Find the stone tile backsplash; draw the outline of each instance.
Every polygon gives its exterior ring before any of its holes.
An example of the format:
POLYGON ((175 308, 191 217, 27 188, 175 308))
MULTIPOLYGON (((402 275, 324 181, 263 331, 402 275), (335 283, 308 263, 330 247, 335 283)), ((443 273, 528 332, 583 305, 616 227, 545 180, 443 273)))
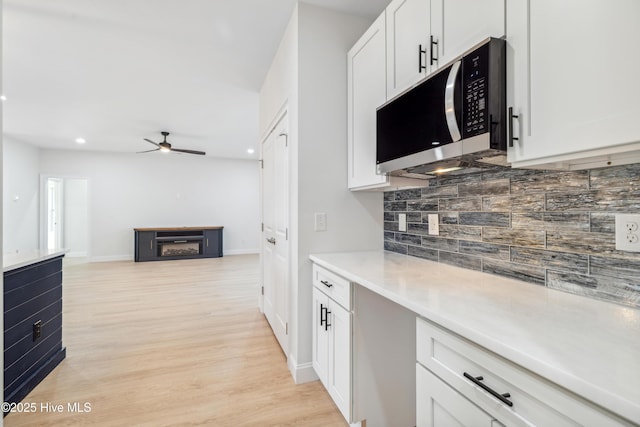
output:
POLYGON ((640 308, 640 253, 617 251, 615 247, 615 213, 640 213, 640 164, 608 168, 567 172, 508 169, 504 168, 465 175, 443 176, 429 180, 426 188, 386 192, 384 199, 384 246, 387 250, 471 269, 509 277, 572 293, 640 308), (431 212, 439 215, 439 236, 428 235, 428 216, 431 212), (405 213, 407 217, 407 232, 398 231, 398 213, 405 213))

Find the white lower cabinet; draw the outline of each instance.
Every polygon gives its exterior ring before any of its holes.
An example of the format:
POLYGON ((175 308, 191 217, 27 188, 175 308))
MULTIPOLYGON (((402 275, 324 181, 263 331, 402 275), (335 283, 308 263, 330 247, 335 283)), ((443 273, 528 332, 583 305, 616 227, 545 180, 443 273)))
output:
POLYGON ((497 427, 503 425, 476 406, 418 363, 416 367, 416 391, 417 427, 451 427, 490 426, 497 427))
POLYGON ((418 369, 417 393, 418 397, 418 427, 435 426, 434 410, 429 411, 429 404, 441 417, 446 417, 447 408, 464 408, 451 414, 459 416, 458 424, 441 424, 470 426, 487 425, 494 419, 506 426, 592 426, 607 427, 632 425, 554 384, 451 332, 424 319, 418 318, 416 328, 417 366, 426 368, 426 374, 418 369), (459 414, 471 413, 477 409, 481 414, 488 414, 488 423, 465 421, 459 414), (419 408, 427 398, 427 408, 419 408), (428 391, 423 391, 427 385, 432 388, 428 391))
POLYGON ((352 363, 351 346, 352 314, 350 310, 350 284, 345 280, 318 266, 314 265, 313 310, 313 326, 312 331, 313 343, 312 348, 313 354, 312 359, 314 369, 340 411, 348 422, 352 422, 351 361, 352 363), (325 294, 342 289, 347 289, 347 298, 341 298, 342 293, 335 293, 332 295, 344 301, 349 309, 342 306, 334 299, 325 294))
POLYGON ((329 393, 345 418, 350 421, 351 415, 351 319, 351 313, 339 305, 329 300, 330 320, 329 328, 330 332, 328 385, 327 385, 329 393))
POLYGON ((327 389, 329 365, 329 334, 328 329, 324 325, 326 315, 325 310, 328 306, 329 298, 315 287, 313 289, 313 327, 312 331, 313 343, 313 354, 312 359, 313 367, 324 386, 327 389))

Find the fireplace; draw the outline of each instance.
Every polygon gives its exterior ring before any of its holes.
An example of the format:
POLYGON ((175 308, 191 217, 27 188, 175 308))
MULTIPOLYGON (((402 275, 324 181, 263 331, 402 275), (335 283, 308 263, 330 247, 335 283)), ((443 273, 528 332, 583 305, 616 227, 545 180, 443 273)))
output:
POLYGON ((172 256, 199 255, 202 251, 201 242, 196 242, 196 243, 183 240, 182 241, 166 242, 159 242, 159 256, 163 257, 172 256))
POLYGON ((185 230, 181 232, 171 231, 160 231, 156 233, 157 249, 157 257, 175 257, 199 255, 203 254, 203 246, 204 236, 202 231, 185 230))

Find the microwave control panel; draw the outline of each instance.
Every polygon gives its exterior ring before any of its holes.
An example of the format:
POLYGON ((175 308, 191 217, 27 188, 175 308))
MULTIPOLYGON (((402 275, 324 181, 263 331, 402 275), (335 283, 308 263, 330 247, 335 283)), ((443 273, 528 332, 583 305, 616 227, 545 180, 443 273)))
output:
POLYGON ((464 138, 473 136, 484 133, 488 131, 488 118, 489 120, 487 94, 489 81, 488 77, 489 67, 488 60, 489 46, 485 45, 475 51, 471 55, 464 57, 462 66, 463 80, 462 84, 463 92, 463 121, 462 132, 464 138))

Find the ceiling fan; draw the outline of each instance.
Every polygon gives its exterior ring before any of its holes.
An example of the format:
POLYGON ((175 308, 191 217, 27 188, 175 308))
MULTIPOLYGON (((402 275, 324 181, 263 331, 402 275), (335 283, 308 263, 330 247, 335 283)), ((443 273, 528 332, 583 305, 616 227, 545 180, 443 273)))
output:
POLYGON ((164 139, 162 142, 158 143, 146 138, 144 140, 156 146, 157 148, 150 150, 138 152, 136 153, 144 153, 156 151, 169 152, 174 152, 192 154, 201 155, 205 155, 206 153, 202 151, 192 150, 173 148, 171 144, 167 142, 167 137, 169 134, 169 132, 164 131, 160 133, 163 135, 164 139))

